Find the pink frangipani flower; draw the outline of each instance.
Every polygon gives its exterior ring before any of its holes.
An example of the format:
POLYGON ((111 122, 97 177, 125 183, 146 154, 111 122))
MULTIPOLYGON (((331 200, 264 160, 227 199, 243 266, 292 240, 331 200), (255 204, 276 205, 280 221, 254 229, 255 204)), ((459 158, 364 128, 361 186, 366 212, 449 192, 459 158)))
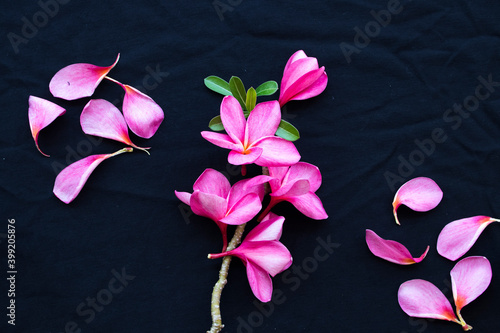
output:
POLYGON ((122 83, 109 77, 105 78, 118 84, 125 90, 125 94, 122 108, 125 119, 131 131, 138 136, 147 139, 151 138, 155 133, 164 119, 164 113, 162 109, 152 98, 133 87, 122 83))
POLYGON ((279 240, 281 236, 284 218, 280 216, 273 216, 260 223, 250 231, 240 246, 233 250, 216 254, 210 254, 208 257, 212 259, 227 256, 235 256, 241 259, 245 265, 250 286, 255 296, 262 302, 268 302, 271 300, 273 288, 271 278, 287 269, 292 263, 292 257, 289 251, 279 240))
POLYGON ((98 136, 122 142, 133 147, 144 151, 149 154, 150 153, 146 150, 150 148, 142 148, 132 143, 128 133, 128 128, 122 113, 111 103, 102 99, 95 99, 89 101, 82 111, 80 118, 81 126, 85 134, 98 136))
POLYGON ((451 277, 453 297, 455 303, 457 316, 454 313, 450 303, 444 294, 434 285, 427 281, 418 279, 407 281, 400 286, 398 293, 398 300, 401 307, 410 317, 431 318, 451 321, 460 324, 465 331, 471 330, 473 328, 466 323, 460 313, 462 308, 474 300, 484 292, 490 284, 492 276, 491 266, 488 260, 484 257, 468 257, 457 263, 450 273, 451 277))
POLYGON ((308 217, 314 219, 319 220, 329 218, 320 199, 315 193, 321 185, 322 181, 322 177, 319 168, 311 164, 304 162, 299 162, 288 167, 269 167, 269 176, 264 175, 255 177, 249 184, 256 184, 265 182, 269 182, 271 190, 271 199, 267 208, 263 211, 259 217, 260 221, 278 202, 287 201, 291 203, 302 213, 308 217))
POLYGON ((414 211, 425 212, 435 208, 440 202, 443 196, 443 192, 439 187, 432 179, 425 177, 417 177, 403 184, 396 193, 393 202, 393 213, 397 224, 400 224, 397 215, 397 210, 400 205, 405 205, 414 211))
POLYGON ((492 222, 500 222, 500 220, 485 216, 474 216, 457 220, 456 220, 447 224, 442 230, 439 235, 437 243, 437 250, 440 255, 450 260, 455 261, 467 252, 475 243, 485 228, 492 222))
POLYGON ((408 249, 400 243, 392 240, 387 240, 383 239, 377 235, 374 231, 367 229, 366 232, 366 242, 371 252, 376 256, 391 262, 402 265, 408 265, 418 263, 424 259, 428 252, 430 247, 428 245, 425 251, 420 257, 416 258, 412 257, 408 249))
POLYGON ((238 101, 232 96, 225 96, 221 104, 220 113, 222 122, 227 134, 204 131, 200 134, 208 141, 220 147, 231 150, 228 157, 229 164, 238 165, 243 165, 255 163, 260 166, 283 166, 295 164, 300 160, 300 156, 295 146, 292 142, 286 140, 275 135, 281 120, 281 113, 279 105, 277 101, 264 102, 256 105, 246 120, 242 109, 238 101))
POLYGON ((31 132, 37 148, 43 155, 49 157, 49 155, 43 153, 39 147, 38 142, 38 137, 40 131, 51 123, 58 117, 64 114, 66 110, 58 105, 47 100, 37 97, 33 96, 29 96, 29 106, 28 115, 31 132))
POLYGON ((285 67, 281 84, 279 103, 281 107, 289 101, 292 100, 302 100, 314 97, 318 95, 325 90, 328 80, 324 67, 319 68, 317 59, 313 57, 309 57, 301 50, 299 50, 290 57, 285 67))
POLYGON ((90 175, 100 163, 109 158, 126 152, 132 152, 134 148, 128 147, 111 154, 106 154, 92 155, 82 159, 68 166, 60 172, 56 178, 53 190, 53 193, 62 201, 67 204, 74 200, 84 186, 90 175))
POLYGON ((193 213, 212 219, 217 224, 221 231, 223 238, 223 251, 225 251, 227 244, 227 225, 237 225, 245 223, 249 221, 259 212, 262 207, 261 202, 264 196, 264 187, 261 183, 254 186, 245 186, 251 179, 242 180, 234 184, 232 187, 226 177, 221 173, 212 169, 206 169, 195 182, 193 186, 193 193, 175 191, 176 196, 183 202, 191 207, 193 213))
POLYGON ((119 53, 115 61, 111 66, 103 67, 85 63, 80 63, 72 64, 61 69, 54 75, 49 84, 49 88, 53 96, 69 100, 73 100, 85 97, 91 96, 94 92, 96 88, 102 80, 117 63, 120 57, 119 53))

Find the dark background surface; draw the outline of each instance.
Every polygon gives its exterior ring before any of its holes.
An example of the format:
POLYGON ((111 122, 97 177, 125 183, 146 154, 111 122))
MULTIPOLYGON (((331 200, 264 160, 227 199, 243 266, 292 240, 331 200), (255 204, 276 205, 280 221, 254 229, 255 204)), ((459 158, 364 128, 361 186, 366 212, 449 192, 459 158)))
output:
MULTIPOLYGON (((341 1, 157 1, 40 1, 4 2, 2 6, 1 76, 0 189, 1 307, 0 332, 205 332, 210 326, 210 299, 221 261, 206 259, 207 253, 220 251, 220 232, 212 221, 190 214, 175 197, 174 190, 191 191, 193 183, 206 167, 228 172, 232 184, 241 178, 227 163, 227 151, 209 144, 200 135, 212 117, 218 114, 221 96, 208 90, 202 82, 207 75, 239 76, 248 87, 269 80, 281 81, 283 68, 290 55, 301 48, 326 68, 330 80, 324 93, 310 100, 288 102, 284 118, 296 125, 302 136, 296 143, 304 161, 317 165, 323 173, 323 184, 318 193, 330 218, 319 222, 304 217, 286 202, 276 207, 275 212, 286 217, 282 241, 293 254, 295 268, 272 279, 279 296, 264 306, 254 300, 242 262, 234 260, 221 303, 225 332, 461 332, 460 326, 448 322, 410 318, 398 307, 397 290, 402 282, 416 277, 429 280, 451 297, 449 272, 454 264, 436 253, 436 239, 442 227, 453 220, 476 215, 500 216, 500 83, 500 7, 497 1, 341 1), (61 67, 81 61, 107 67, 119 52, 122 58, 109 75, 124 83, 143 88, 165 110, 165 121, 150 141, 131 136, 138 146, 151 146, 151 157, 139 151, 107 160, 97 168, 76 200, 67 206, 52 194, 53 181, 61 167, 91 154, 110 153, 124 147, 120 143, 88 137, 80 130, 79 115, 88 98, 70 102, 53 98, 48 89, 49 80, 61 67), (417 213, 400 208, 401 227, 394 224, 391 203, 396 190, 405 181, 420 175, 435 179, 445 194, 440 206, 428 213, 417 213), (404 268, 373 257, 364 241, 366 228, 405 244, 416 257, 430 244, 429 256, 419 264, 404 268), (52 158, 43 157, 36 149, 29 130, 27 113, 29 95, 46 98, 66 108, 68 112, 40 133, 40 146, 52 158), (8 219, 16 220, 16 327, 7 326, 6 238, 8 219), (389 5, 394 12, 382 27, 369 12, 387 10, 389 5), (488 91, 480 87, 479 92, 488 96, 473 105, 481 78, 495 82, 488 91), (335 244, 328 256, 316 249, 325 241, 335 244), (357 29, 369 28, 370 40, 356 39, 357 29), (357 42, 357 51, 347 58, 342 49, 357 42), (460 114, 449 110, 465 104, 472 111, 460 114), (441 136, 431 144, 433 131, 441 131, 441 136), (115 275, 122 275, 123 284, 116 283, 115 275), (97 297, 98 301, 93 309, 89 302, 97 297), (397 178, 387 182, 388 172, 397 178)), ((483 295, 461 312, 475 332, 499 332, 498 303, 500 296, 500 225, 489 226, 468 254, 488 256, 493 268, 493 282, 483 295)), ((123 96, 121 87, 104 81, 92 97, 118 101, 123 96)), ((257 175, 258 168, 250 167, 248 175, 257 175)))

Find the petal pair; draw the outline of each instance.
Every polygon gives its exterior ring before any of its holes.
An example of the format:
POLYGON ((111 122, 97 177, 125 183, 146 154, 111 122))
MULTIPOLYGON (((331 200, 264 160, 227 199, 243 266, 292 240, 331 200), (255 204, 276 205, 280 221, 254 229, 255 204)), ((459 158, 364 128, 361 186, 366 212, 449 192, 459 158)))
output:
POLYGON ((254 163, 261 166, 283 166, 295 164, 300 160, 300 155, 292 142, 275 136, 277 130, 281 119, 281 112, 277 101, 264 102, 256 105, 246 120, 239 102, 232 96, 225 96, 222 102, 220 110, 222 123, 227 134, 218 133, 207 131, 201 132, 202 137, 217 146, 231 150, 228 157, 229 164, 238 165, 244 165, 254 163))
POLYGON ((485 216, 474 216, 472 217, 460 219, 449 223, 443 228, 439 235, 437 245, 437 250, 440 255, 450 260, 455 261, 467 252, 474 244, 486 227, 493 222, 500 222, 500 220, 485 216))
POLYGON ((401 186, 395 195, 393 202, 393 213, 397 224, 400 224, 397 215, 397 210, 400 205, 405 205, 415 211, 423 212, 428 211, 436 207, 442 199, 443 193, 439 187, 432 179, 425 177, 417 177, 407 182, 401 186))
POLYGON ((392 240, 387 240, 383 239, 377 235, 374 231, 367 229, 366 232, 366 242, 371 252, 376 256, 391 262, 402 265, 408 265, 418 263, 424 259, 428 252, 430 247, 428 245, 425 251, 420 257, 416 258, 412 257, 408 249, 400 243, 392 240))
POLYGON ((412 317, 441 319, 455 322, 461 325, 464 330, 469 330, 473 328, 465 322, 460 313, 462 308, 474 300, 484 292, 490 284, 492 276, 491 266, 488 260, 484 257, 468 257, 457 263, 450 273, 451 277, 453 296, 457 312, 456 317, 453 311, 451 304, 443 293, 434 285, 427 281, 419 279, 411 280, 404 283, 400 286, 398 293, 398 301, 403 311, 412 317))
POLYGON ((243 241, 240 246, 233 250, 216 254, 210 254, 209 258, 214 259, 229 255, 239 257, 245 265, 250 286, 255 296, 262 302, 270 302, 273 290, 271 277, 287 269, 292 263, 292 258, 289 251, 279 240, 281 236, 284 221, 284 217, 272 215, 267 218, 250 231, 243 241))
POLYGON ((66 110, 58 105, 51 102, 47 100, 33 96, 29 96, 29 106, 28 115, 31 132, 37 148, 43 155, 49 157, 49 155, 43 153, 39 147, 38 142, 38 136, 40 131, 54 121, 58 117, 64 114, 66 110))
POLYGON ((108 158, 127 152, 132 152, 133 148, 128 147, 111 154, 92 155, 82 159, 68 166, 60 172, 56 178, 53 190, 53 193, 62 201, 67 204, 74 200, 84 186, 90 175, 98 165, 108 158))
POLYGON ((281 107, 289 101, 292 100, 302 100, 317 96, 318 95, 325 90, 328 80, 324 67, 319 68, 317 59, 313 57, 309 57, 301 50, 299 50, 290 57, 285 67, 281 84, 279 103, 281 107))

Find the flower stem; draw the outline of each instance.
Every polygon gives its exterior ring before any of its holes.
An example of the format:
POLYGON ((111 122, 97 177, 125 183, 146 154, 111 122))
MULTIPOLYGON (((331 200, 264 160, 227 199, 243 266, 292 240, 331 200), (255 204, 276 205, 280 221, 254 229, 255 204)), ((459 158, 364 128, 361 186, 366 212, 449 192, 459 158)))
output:
POLYGON ((462 325, 463 330, 466 331, 472 330, 472 326, 468 325, 464 320, 459 310, 457 310, 457 315, 459 320, 459 324, 462 325))
MULTIPOLYGON (((222 323, 222 319, 220 309, 220 300, 222 291, 227 282, 227 277, 230 264, 232 256, 225 256, 222 263, 221 268, 219 272, 219 278, 214 287, 212 293, 211 308, 212 324, 211 329, 206 333, 219 333, 224 326, 222 323)), ((246 223, 240 225, 236 228, 235 233, 230 242, 227 248, 227 251, 230 251, 234 249, 239 245, 241 241, 242 235, 244 231, 246 223)), ((208 258, 211 258, 210 254, 208 258)))

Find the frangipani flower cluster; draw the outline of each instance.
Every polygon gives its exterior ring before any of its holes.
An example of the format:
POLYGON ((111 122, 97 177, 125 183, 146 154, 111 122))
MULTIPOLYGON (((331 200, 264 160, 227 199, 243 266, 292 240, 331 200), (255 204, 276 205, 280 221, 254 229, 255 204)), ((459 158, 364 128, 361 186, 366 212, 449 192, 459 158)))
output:
MULTIPOLYGON (((398 301, 404 312, 413 317, 441 319, 458 323, 467 331, 473 328, 466 323, 461 314, 462 308, 480 296, 488 287, 492 278, 492 271, 490 263, 487 258, 480 256, 472 256, 464 259, 457 263, 450 273, 451 277, 453 297, 456 309, 456 314, 447 298, 436 286, 429 282, 421 279, 416 279, 405 282, 400 286, 398 293, 398 301)), ((439 254, 451 260, 456 260, 466 253, 473 245, 485 228, 493 222, 499 222, 500 220, 485 216, 476 216, 453 221, 445 226, 438 237, 437 250, 439 254)), ((428 211, 436 207, 443 197, 443 193, 439 187, 432 179, 424 177, 418 177, 403 184, 396 194, 393 203, 393 213, 398 225, 397 208, 403 204, 416 211, 428 211)), ((391 262, 402 265, 408 265, 422 262, 429 250, 429 245, 420 257, 414 258, 405 246, 395 241, 383 239, 371 230, 366 230, 366 242, 371 252, 376 256, 391 262)))
POLYGON ((272 277, 287 269, 292 264, 292 254, 280 240, 285 217, 276 215, 270 211, 279 202, 288 201, 310 219, 325 220, 328 216, 319 197, 315 193, 321 185, 322 179, 319 168, 309 163, 300 161, 301 156, 293 142, 299 138, 298 131, 290 124, 281 119, 281 107, 289 101, 309 98, 318 95, 326 88, 327 77, 323 67, 319 68, 315 58, 307 57, 303 51, 296 51, 289 60, 284 70, 279 101, 256 102, 257 96, 270 96, 278 89, 275 81, 267 81, 256 88, 246 90, 241 80, 234 76, 227 82, 215 76, 205 78, 205 85, 212 90, 225 96, 221 102, 220 113, 210 121, 209 126, 213 131, 201 131, 202 137, 216 146, 230 150, 227 160, 230 164, 242 166, 242 175, 246 177, 246 165, 255 164, 262 167, 263 174, 239 181, 232 185, 220 172, 207 168, 194 183, 192 193, 175 191, 176 196, 191 208, 195 214, 206 217, 214 221, 221 231, 223 243, 222 252, 208 255, 210 259, 223 258, 220 276, 212 296, 212 312, 213 324, 210 332, 219 332, 222 328, 219 303, 221 290, 225 284, 229 262, 233 256, 241 259, 245 266, 250 287, 255 296, 262 302, 270 302, 272 294, 272 277), (246 236, 239 246, 245 225, 260 213, 258 223, 246 236), (227 236, 228 225, 237 225, 236 231, 230 243, 227 236), (262 202, 267 192, 270 192, 270 204, 262 211, 262 202), (223 130, 227 133, 214 133, 223 130))
MULTIPOLYGON (((102 99, 90 100, 84 108, 80 117, 80 123, 84 133, 118 141, 130 146, 111 154, 92 155, 70 165, 60 172, 55 181, 53 192, 62 202, 69 203, 76 198, 93 170, 104 160, 125 152, 131 152, 135 148, 149 153, 146 148, 142 148, 134 144, 131 140, 128 132, 129 128, 137 136, 148 139, 154 135, 164 118, 163 109, 148 96, 133 87, 121 83, 107 76, 111 69, 115 67, 120 57, 119 53, 113 65, 103 67, 85 63, 72 64, 61 69, 54 75, 49 84, 49 88, 54 97, 71 100, 92 96, 97 87, 103 79, 119 84, 125 91, 123 102, 123 114, 111 103, 102 99)), ((38 144, 38 136, 40 131, 51 123, 59 116, 65 113, 65 109, 54 103, 38 97, 30 96, 28 113, 31 132, 37 148, 45 156, 49 156, 41 151, 38 144)))

